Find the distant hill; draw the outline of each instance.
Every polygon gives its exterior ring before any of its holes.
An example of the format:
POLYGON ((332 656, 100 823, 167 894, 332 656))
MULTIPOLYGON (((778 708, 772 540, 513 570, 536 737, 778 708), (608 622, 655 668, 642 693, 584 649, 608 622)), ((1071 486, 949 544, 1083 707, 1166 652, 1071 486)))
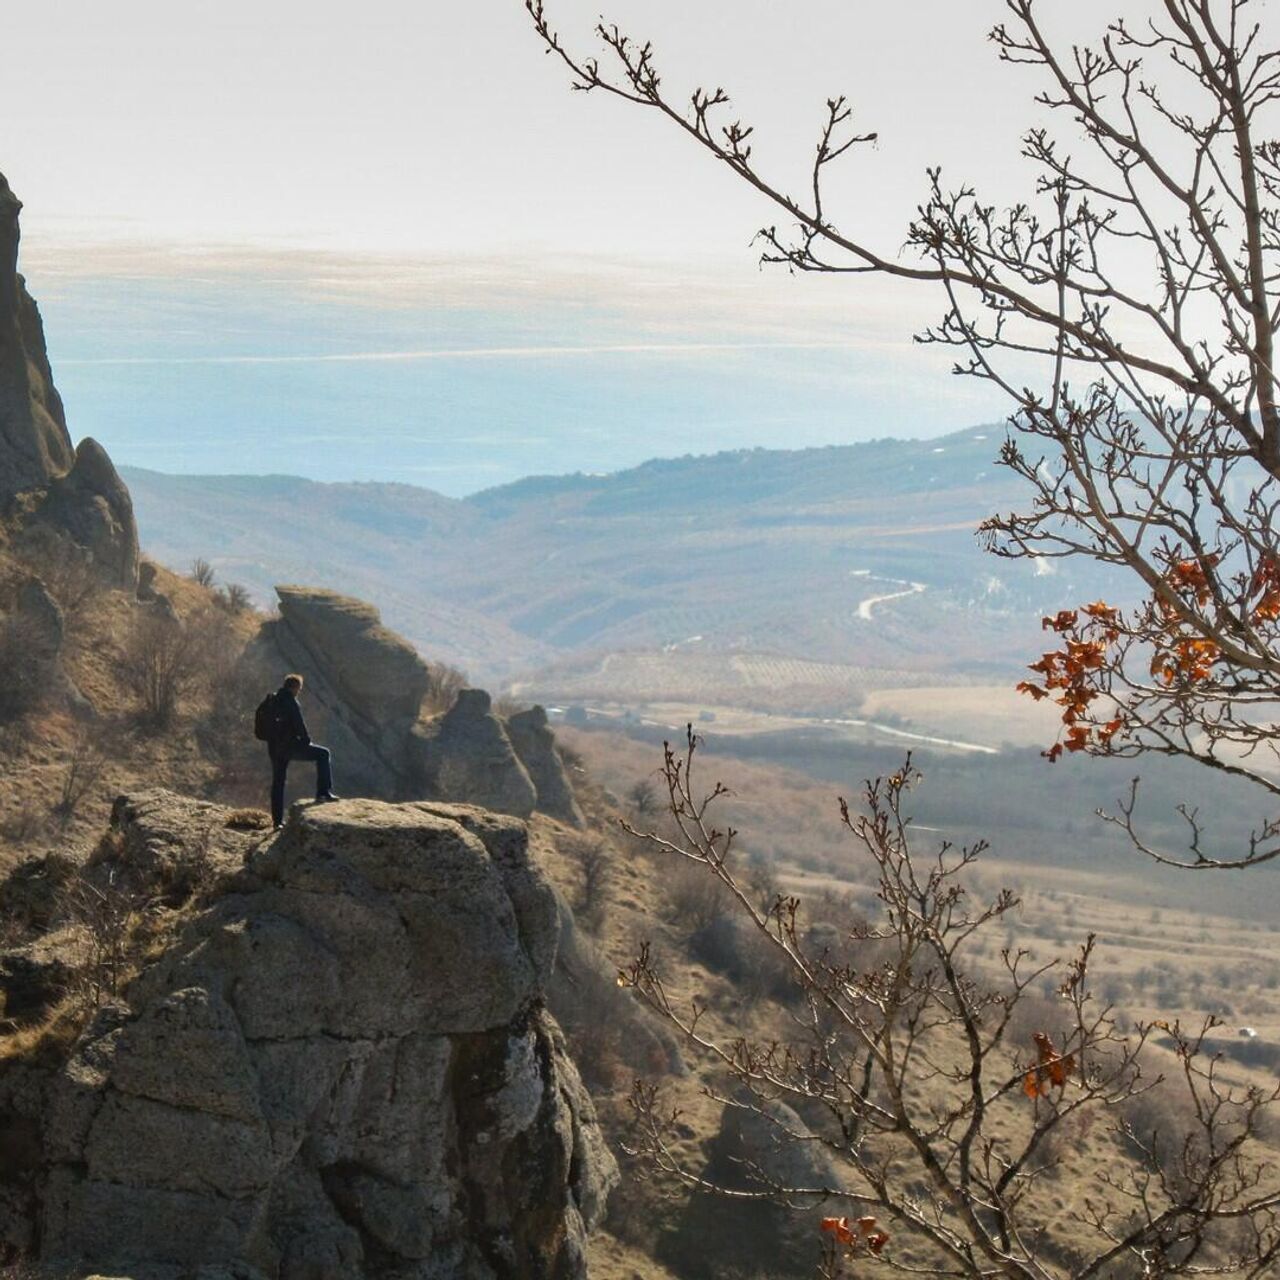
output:
POLYGON ((533 477, 458 501, 404 484, 320 484, 286 477, 174 476, 127 468, 143 544, 152 555, 181 570, 199 555, 268 604, 276 581, 320 582, 377 602, 388 620, 430 654, 459 664, 484 681, 535 677, 541 672, 594 670, 611 654, 774 655, 817 663, 975 678, 1007 673, 1024 660, 1039 613, 1090 591, 1090 585, 1041 566, 1003 561, 982 553, 973 531, 986 514, 1015 507, 1025 496, 1013 478, 993 463, 1003 428, 987 426, 928 441, 891 440, 800 451, 750 450, 656 461, 612 475, 533 477))

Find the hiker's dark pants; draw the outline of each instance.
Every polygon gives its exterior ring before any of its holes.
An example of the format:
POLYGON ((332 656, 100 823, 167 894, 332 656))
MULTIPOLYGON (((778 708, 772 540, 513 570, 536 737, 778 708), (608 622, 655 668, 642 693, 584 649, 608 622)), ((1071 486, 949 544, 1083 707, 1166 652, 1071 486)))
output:
POLYGON ((300 743, 271 753, 272 770, 271 797, 271 808, 273 823, 279 825, 283 820, 285 788, 288 765, 292 760, 313 761, 316 766, 316 794, 318 798, 332 791, 332 778, 330 752, 327 748, 314 743, 304 745, 300 743))

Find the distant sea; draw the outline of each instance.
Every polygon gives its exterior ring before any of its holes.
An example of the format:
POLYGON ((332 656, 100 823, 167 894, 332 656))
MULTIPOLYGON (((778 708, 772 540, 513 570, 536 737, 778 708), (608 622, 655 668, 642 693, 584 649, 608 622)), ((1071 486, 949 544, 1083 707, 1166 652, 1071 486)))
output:
POLYGON ((361 264, 266 258, 259 265, 152 255, 139 265, 127 257, 65 269, 53 258, 27 270, 41 307, 56 379, 67 405, 72 434, 99 438, 118 463, 177 473, 289 473, 321 480, 404 481, 458 496, 533 474, 618 470, 651 458, 760 446, 795 448, 890 436, 930 436, 992 416, 999 403, 955 385, 937 354, 910 347, 908 330, 881 340, 820 307, 793 314, 777 303, 779 285, 759 294, 733 295, 713 295, 703 281, 664 277, 651 297, 643 273, 522 275, 510 266, 361 264))

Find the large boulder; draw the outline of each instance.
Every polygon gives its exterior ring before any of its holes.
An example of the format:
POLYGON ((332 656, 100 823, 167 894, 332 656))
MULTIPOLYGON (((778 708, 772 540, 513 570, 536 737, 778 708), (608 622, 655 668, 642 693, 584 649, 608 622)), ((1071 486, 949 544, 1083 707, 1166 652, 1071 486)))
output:
POLYGON ((585 821, 558 750, 544 707, 535 706, 509 717, 506 722, 507 732, 514 750, 536 788, 536 809, 573 826, 582 827, 585 821))
POLYGON ((429 667, 408 642, 383 624, 378 610, 365 602, 327 590, 301 586, 277 586, 281 618, 264 626, 249 658, 255 665, 300 672, 305 678, 304 706, 310 732, 333 751, 336 785, 340 791, 398 800, 429 799, 470 804, 526 818, 536 809, 576 826, 583 822, 544 712, 538 707, 504 721, 493 711, 487 691, 464 688, 448 711, 431 715, 423 706, 433 681, 429 667))
MULTIPOLYGON (((295 808, 283 832, 251 847, 243 870, 129 987, 124 1001, 104 1008, 59 1067, 34 1084, 24 1063, 0 1065, 0 1130, 23 1138, 0 1176, 0 1240, 58 1274, 241 1275, 283 1280, 456 1277, 460 1280, 575 1280, 586 1275, 584 1242, 618 1176, 588 1098, 541 997, 555 961, 555 899, 529 855, 523 824, 468 808, 350 801, 295 808)), ((117 806, 125 851, 156 843, 128 833, 136 817, 164 810, 155 796, 117 806)))
POLYGON ((376 738, 404 732, 417 718, 431 680, 428 669, 413 647, 399 635, 383 625, 378 610, 368 603, 330 591, 298 586, 278 586, 277 591, 285 641, 322 670, 353 715, 368 725, 376 738))
POLYGON ((40 313, 17 270, 20 234, 19 215, 22 205, 0 174, 0 503, 24 491, 41 488, 73 467, 74 455, 61 400, 54 386, 47 356, 40 313))
POLYGON ((777 1099, 760 1098, 743 1091, 724 1106, 720 1130, 711 1147, 712 1163, 725 1184, 758 1191, 780 1186, 811 1191, 840 1187, 841 1180, 833 1158, 791 1107, 777 1099))
POLYGON ((73 465, 67 473, 52 480, 30 523, 32 532, 47 530, 66 537, 89 553, 91 562, 108 585, 129 589, 137 588, 139 567, 138 537, 130 494, 103 447, 91 438, 84 438, 76 448, 73 465))

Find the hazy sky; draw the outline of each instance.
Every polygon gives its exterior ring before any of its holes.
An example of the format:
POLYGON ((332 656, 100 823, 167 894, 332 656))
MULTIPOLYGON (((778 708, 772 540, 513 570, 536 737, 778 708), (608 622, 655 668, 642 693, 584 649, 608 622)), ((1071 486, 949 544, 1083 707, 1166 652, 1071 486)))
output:
MULTIPOLYGON (((217 423, 220 394, 239 416, 263 377, 262 359, 288 358, 291 389, 304 361, 446 361, 429 390, 483 413, 467 388, 502 380, 508 406, 524 405, 521 377, 558 348, 608 346, 632 398, 654 394, 656 417, 680 419, 664 356, 683 359, 689 448, 825 442, 877 434, 931 433, 993 416, 1000 402, 943 378, 946 359, 910 348, 909 332, 936 309, 936 300, 841 280, 758 278, 750 236, 771 215, 749 191, 652 113, 569 89, 565 71, 542 53, 520 0, 261 1, 47 0, 5 13, 5 67, 0 79, 0 167, 24 201, 24 264, 46 311, 55 364, 80 433, 96 433, 125 461, 193 471, 210 464, 183 451, 184 385, 170 376, 173 399, 156 401, 148 368, 220 368, 201 382, 204 419, 217 423), (751 423, 752 396, 716 414, 712 387, 766 375, 742 356, 769 347, 770 410, 751 423), (459 348, 491 352, 448 365, 459 348), (695 394, 690 360, 710 379, 695 394)), ((1016 151, 1034 81, 1024 70, 999 67, 984 34, 1004 9, 999 0, 812 0, 547 0, 566 42, 587 50, 598 12, 656 44, 668 85, 724 84, 757 130, 757 156, 786 186, 800 186, 826 96, 844 91, 882 142, 851 165, 839 189, 843 220, 874 228, 891 249, 899 243, 931 162, 1015 196, 1024 177, 1016 151)), ((368 379, 328 395, 328 415, 401 413, 414 394, 410 379, 393 406, 370 405, 368 379)), ((304 438, 319 422, 279 385, 261 430, 304 438)), ((634 403, 602 465, 622 465, 649 455, 643 404, 634 403)), ((1116 3, 1045 3, 1087 33, 1116 3)), ((573 389, 572 373, 561 371, 552 400, 528 399, 544 414, 573 389)), ((590 380, 607 422, 609 379, 590 380)), ((384 474, 392 463, 367 459, 351 473, 384 474)), ((538 461, 522 457, 499 468, 503 476, 538 461)), ((224 470, 250 466, 229 453, 224 470)))
MULTIPOLYGON (((523 245, 682 255, 740 246, 760 218, 753 201, 662 123, 623 105, 569 93, 565 73, 542 55, 520 0, 369 0, 361 4, 316 0, 221 0, 216 4, 150 0, 49 0, 5 13, 6 68, 0 80, 0 165, 31 207, 31 238, 174 236, 403 250, 489 252, 523 245)), ((984 34, 1003 7, 994 0, 821 0, 801 7, 774 0, 612 0, 605 15, 656 43, 673 87, 711 80, 732 88, 745 114, 760 121, 760 146, 785 154, 808 140, 827 95, 846 91, 885 144, 860 167, 860 182, 898 207, 917 193, 924 164, 947 156, 979 165, 1016 137, 1019 115, 1006 107, 1018 75, 998 71, 984 34)), ((552 0, 549 9, 568 41, 585 49, 602 0, 552 0)))

